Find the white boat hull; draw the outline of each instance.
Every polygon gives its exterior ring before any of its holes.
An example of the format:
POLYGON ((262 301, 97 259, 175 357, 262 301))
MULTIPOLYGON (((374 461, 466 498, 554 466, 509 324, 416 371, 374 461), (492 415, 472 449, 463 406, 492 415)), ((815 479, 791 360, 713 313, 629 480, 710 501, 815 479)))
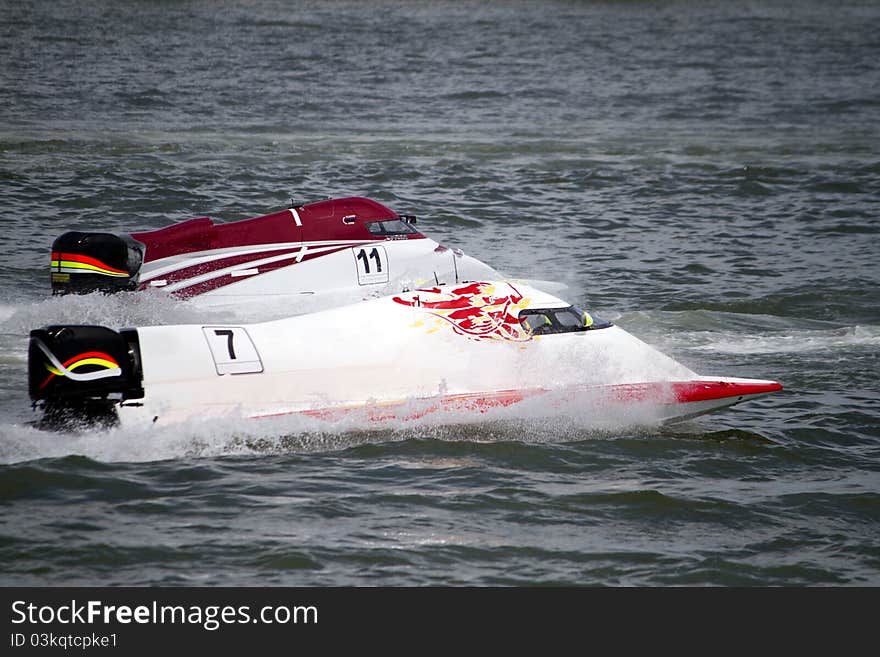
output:
MULTIPOLYGON (((617 326, 596 324, 586 313, 580 315, 584 324, 544 335, 520 321, 546 314, 555 321, 575 316, 566 302, 536 289, 504 282, 486 282, 455 286, 436 286, 299 316, 252 324, 151 326, 136 329, 138 379, 117 409, 120 423, 160 425, 197 418, 264 418, 296 414, 332 420, 358 413, 366 420, 411 419, 449 410, 472 417, 525 403, 531 412, 565 412, 594 413, 598 419, 616 415, 631 419, 634 424, 668 422, 711 412, 782 388, 774 381, 701 376, 617 326)), ((58 369, 78 360, 59 354, 45 381, 31 387, 50 390, 52 382, 73 386, 58 369)), ((39 379, 39 355, 32 360, 39 379)))

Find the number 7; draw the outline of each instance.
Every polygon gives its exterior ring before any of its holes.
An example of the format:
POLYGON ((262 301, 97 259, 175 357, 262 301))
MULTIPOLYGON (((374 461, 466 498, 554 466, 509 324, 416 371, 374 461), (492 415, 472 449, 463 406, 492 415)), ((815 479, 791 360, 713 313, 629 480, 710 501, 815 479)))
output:
POLYGON ((236 358, 234 349, 233 340, 234 335, 233 331, 228 329, 222 330, 214 330, 214 332, 218 337, 223 335, 227 336, 227 346, 228 352, 230 359, 235 360, 236 358))

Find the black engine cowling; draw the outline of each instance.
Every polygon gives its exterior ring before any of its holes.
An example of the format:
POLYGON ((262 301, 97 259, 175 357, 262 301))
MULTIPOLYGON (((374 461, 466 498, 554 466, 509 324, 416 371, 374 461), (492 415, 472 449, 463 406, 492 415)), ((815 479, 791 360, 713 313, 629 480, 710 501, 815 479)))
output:
POLYGON ((29 394, 35 405, 43 406, 43 424, 51 428, 77 422, 111 424, 117 421, 116 406, 124 400, 144 398, 137 330, 131 329, 115 330, 101 326, 83 325, 55 325, 31 330, 28 357, 29 394))
POLYGON ((145 250, 144 245, 129 236, 111 233, 70 231, 60 236, 52 243, 51 280, 53 294, 104 292, 108 293, 137 289, 139 271, 142 264, 145 250))

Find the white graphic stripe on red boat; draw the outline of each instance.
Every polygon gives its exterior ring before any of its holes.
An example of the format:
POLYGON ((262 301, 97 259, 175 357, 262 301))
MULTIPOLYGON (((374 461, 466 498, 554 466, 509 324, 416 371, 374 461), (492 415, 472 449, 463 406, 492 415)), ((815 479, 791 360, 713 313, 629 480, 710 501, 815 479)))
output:
MULTIPOLYGON (((280 255, 238 263, 232 266, 219 269, 201 275, 190 277, 169 285, 165 289, 169 292, 173 292, 232 274, 239 270, 253 269, 289 260, 300 262, 304 259, 303 252, 307 249, 303 248, 280 255)), ((334 253, 351 247, 345 246, 325 247, 318 249, 312 249, 308 250, 309 259, 334 253)))
POLYGON ((158 277, 162 277, 181 270, 201 265, 249 255, 258 255, 262 253, 275 252, 291 249, 344 246, 352 247, 370 243, 370 240, 327 241, 295 242, 256 245, 249 247, 226 248, 172 256, 147 263, 142 272, 139 280, 143 283, 158 277))

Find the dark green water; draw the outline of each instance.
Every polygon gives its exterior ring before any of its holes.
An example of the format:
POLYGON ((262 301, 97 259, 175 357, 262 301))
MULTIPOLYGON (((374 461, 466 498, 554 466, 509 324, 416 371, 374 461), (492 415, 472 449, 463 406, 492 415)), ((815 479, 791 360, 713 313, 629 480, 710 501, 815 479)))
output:
POLYGON ((874 2, 764 2, 162 2, 0 2, 0 560, 1 585, 710 585, 880 585, 880 68, 880 7, 874 2), (50 321, 120 325, 196 321, 192 307, 157 298, 50 298, 47 269, 50 240, 70 228, 133 231, 204 215, 233 221, 327 196, 366 195, 419 218, 423 232, 512 274, 565 282, 568 300, 593 309, 701 373, 779 379, 785 392, 673 427, 595 431, 579 408, 549 419, 534 408, 476 423, 398 425, 371 431, 289 419, 260 425, 193 423, 172 429, 49 434, 35 431, 25 383, 27 332, 50 321))

